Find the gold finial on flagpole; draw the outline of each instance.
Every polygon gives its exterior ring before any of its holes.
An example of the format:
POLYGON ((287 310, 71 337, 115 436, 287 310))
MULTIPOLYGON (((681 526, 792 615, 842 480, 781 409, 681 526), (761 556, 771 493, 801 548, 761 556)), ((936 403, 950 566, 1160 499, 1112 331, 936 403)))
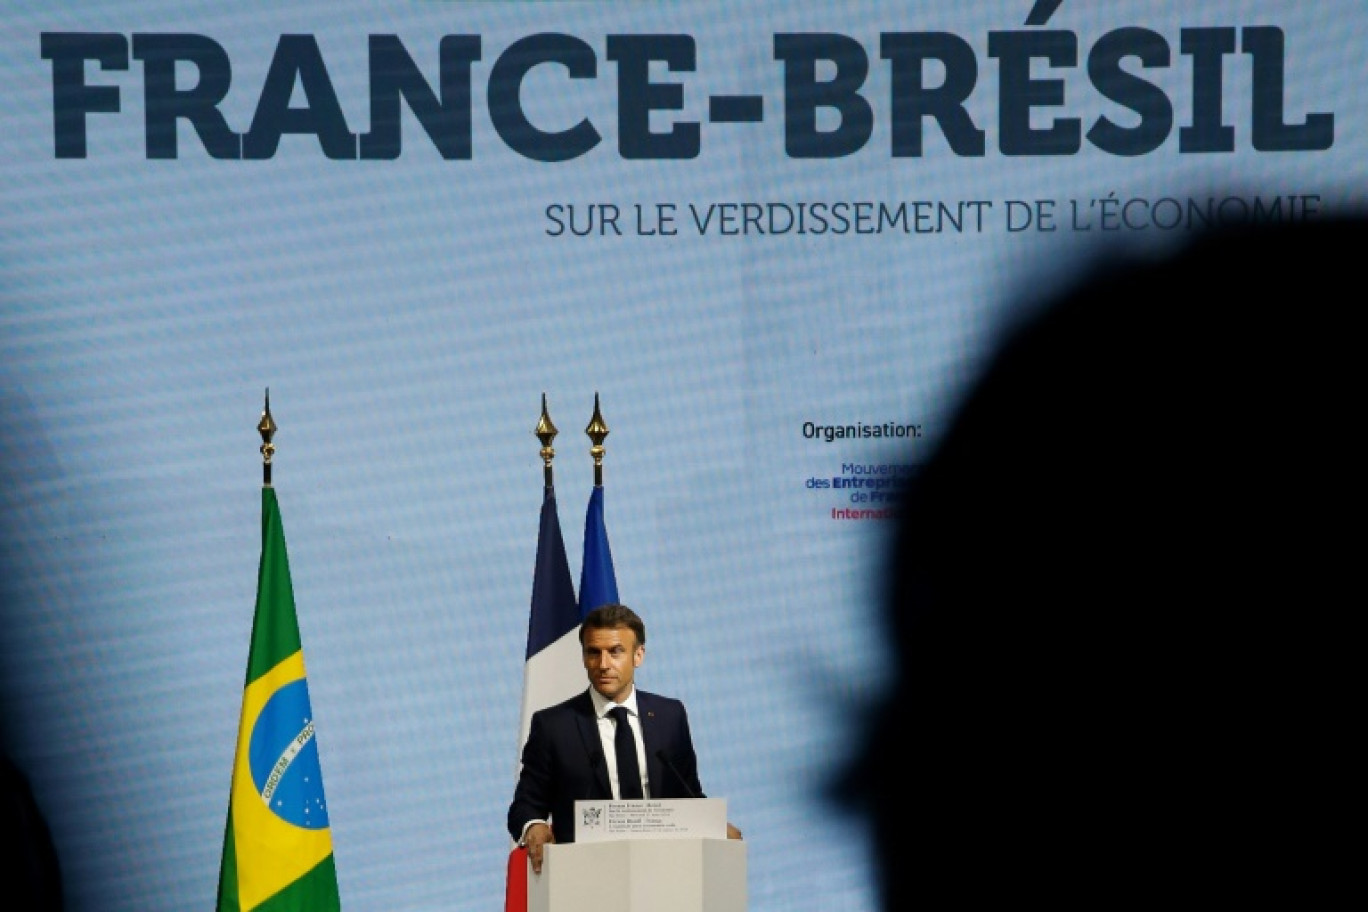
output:
POLYGON ((541 415, 534 432, 542 444, 540 454, 544 464, 544 486, 549 489, 553 487, 553 474, 552 461, 554 457, 554 451, 552 443, 558 432, 549 415, 546 395, 543 391, 542 398, 542 408, 541 415))
POLYGON ((263 486, 268 487, 272 486, 272 460, 275 449, 272 440, 277 426, 270 412, 269 403, 269 388, 265 390, 265 403, 262 415, 257 427, 263 441, 260 451, 263 458, 263 486))
POLYGON ((585 431, 592 443, 590 453, 594 461, 594 487, 601 487, 603 483, 603 473, 602 464, 605 451, 603 444, 604 439, 608 436, 609 430, 601 415, 599 404, 599 395, 596 391, 595 396, 593 415, 585 431))

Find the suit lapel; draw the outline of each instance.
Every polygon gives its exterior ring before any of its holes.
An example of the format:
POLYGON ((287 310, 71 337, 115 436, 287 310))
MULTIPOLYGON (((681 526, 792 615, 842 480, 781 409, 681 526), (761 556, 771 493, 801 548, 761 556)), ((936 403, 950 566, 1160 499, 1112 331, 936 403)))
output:
POLYGON ((611 798, 612 794, 607 767, 592 701, 587 690, 576 704, 575 722, 585 753, 586 762, 592 773, 596 785, 603 798, 611 798))
POLYGON ((656 755, 659 737, 658 719, 654 711, 654 703, 649 696, 638 689, 637 694, 638 718, 640 724, 647 765, 647 777, 652 797, 659 798, 665 794, 664 770, 656 755))

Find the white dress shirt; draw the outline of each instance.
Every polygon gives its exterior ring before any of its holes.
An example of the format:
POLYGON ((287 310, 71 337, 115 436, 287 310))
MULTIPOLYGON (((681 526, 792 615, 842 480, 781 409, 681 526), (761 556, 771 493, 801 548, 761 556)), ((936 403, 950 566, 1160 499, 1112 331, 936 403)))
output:
POLYGON ((606 760, 613 797, 617 800, 621 795, 617 766, 615 744, 616 721, 607 713, 615 706, 620 705, 628 709, 629 723, 633 730, 639 768, 641 772, 643 793, 648 799, 651 795, 648 776, 646 757, 636 698, 635 688, 621 704, 614 703, 590 687, 590 695, 594 706, 603 753, 606 760))

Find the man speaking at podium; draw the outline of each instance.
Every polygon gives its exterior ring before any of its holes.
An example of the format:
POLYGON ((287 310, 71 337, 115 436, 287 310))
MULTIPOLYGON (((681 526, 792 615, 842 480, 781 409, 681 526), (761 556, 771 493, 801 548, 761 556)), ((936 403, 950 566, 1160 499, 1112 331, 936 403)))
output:
MULTIPOLYGON (((590 688, 577 696, 533 714, 522 756, 522 766, 508 814, 509 834, 527 848, 533 871, 540 874, 545 843, 573 843, 575 836, 575 800, 704 798, 685 708, 680 700, 636 690, 633 675, 644 659, 646 636, 644 622, 630 607, 611 603, 592 610, 581 623, 579 638, 590 688)), ((728 822, 727 837, 739 840, 741 832, 728 822)))

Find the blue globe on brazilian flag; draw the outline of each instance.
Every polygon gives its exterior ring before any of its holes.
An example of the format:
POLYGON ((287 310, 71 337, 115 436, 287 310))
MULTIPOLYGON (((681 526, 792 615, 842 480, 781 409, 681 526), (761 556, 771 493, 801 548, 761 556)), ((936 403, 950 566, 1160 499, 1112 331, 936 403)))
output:
POLYGON ((265 485, 262 492, 262 546, 257 595, 219 881, 218 912, 336 912, 340 906, 327 809, 282 524, 274 489, 265 485))

